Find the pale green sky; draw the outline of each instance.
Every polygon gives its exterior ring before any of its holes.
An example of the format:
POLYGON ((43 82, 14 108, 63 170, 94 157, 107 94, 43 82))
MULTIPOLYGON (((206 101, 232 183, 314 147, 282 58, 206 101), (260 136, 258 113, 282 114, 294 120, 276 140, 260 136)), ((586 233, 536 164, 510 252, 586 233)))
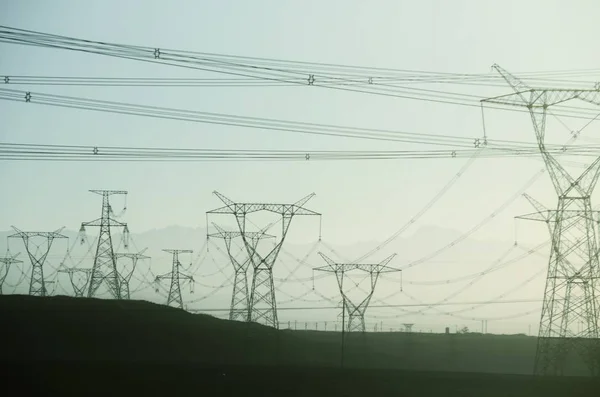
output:
MULTIPOLYGON (((74 1, 3 0, 0 5, 0 24, 9 26, 102 41, 187 50, 294 60, 459 73, 488 73, 493 62, 515 72, 524 72, 599 68, 600 56, 597 50, 599 4, 595 1, 328 1, 74 1)), ((100 200, 87 189, 124 189, 129 191, 127 221, 134 233, 172 225, 204 226, 206 211, 221 205, 211 192, 216 189, 236 201, 292 202, 314 191, 317 195, 307 207, 323 213, 323 239, 342 244, 385 239, 412 217, 464 165, 464 159, 371 162, 229 163, 196 163, 190 164, 1 162, 0 183, 4 189, 0 203, 1 230, 13 224, 25 230, 52 230, 64 225, 71 229, 99 215, 100 200)), ((147 88, 31 87, 33 91, 248 116, 470 137, 482 135, 481 112, 474 108, 299 87, 255 88, 147 88)), ((107 145, 236 148, 411 149, 415 146, 209 125, 0 102, 0 142, 107 145)), ((464 232, 489 215, 533 176, 544 164, 534 159, 478 159, 452 188, 406 235, 427 224, 464 232)), ((202 73, 92 55, 0 44, 0 75, 208 77, 202 73)), ((533 142, 533 131, 527 116, 492 110, 485 115, 488 137, 533 142)), ((477 233, 477 238, 501 241, 513 240, 514 216, 531 210, 525 200, 518 200, 477 233)), ((551 207, 556 200, 546 175, 527 192, 551 207)), ((295 240, 308 243, 316 238, 315 222, 302 220, 292 225, 295 240)), ((522 226, 524 238, 537 243, 547 237, 544 227, 522 226)), ((492 88, 477 93, 492 96, 510 92, 510 88, 492 88)), ((432 248, 448 243, 433 241, 432 248)), ((569 121, 575 129, 582 121, 569 121)))
MULTIPOLYGON (((356 1, 284 2, 111 1, 3 1, 0 24, 98 40, 241 55, 446 72, 486 73, 494 61, 515 72, 595 68, 599 61, 595 48, 597 5, 594 1, 563 2, 557 1, 360 2, 356 1)), ((1 183, 11 192, 3 195, 0 217, 6 229, 12 223, 26 228, 49 229, 64 225, 73 228, 98 212, 98 198, 86 192, 90 189, 114 188, 130 190, 128 220, 133 230, 141 231, 173 224, 194 226, 204 222, 203 212, 220 204, 210 193, 216 189, 238 201, 293 201, 313 191, 317 194, 310 207, 324 213, 325 235, 339 242, 385 238, 410 217, 461 167, 465 160, 432 161, 256 164, 218 163, 178 164, 116 164, 2 163, 1 183)), ((481 135, 481 115, 478 109, 399 99, 299 88, 192 88, 184 89, 31 87, 37 91, 243 115, 472 137, 481 135)), ((2 141, 18 142, 147 146, 254 148, 388 148, 386 143, 319 137, 79 111, 3 102, 0 107, 2 141)), ((517 190, 542 164, 536 160, 479 160, 450 192, 422 221, 465 231, 517 190)), ((2 74, 189 77, 190 71, 89 55, 1 44, 0 70, 2 74)), ((487 119, 488 135, 501 139, 533 140, 533 133, 525 115, 508 124, 505 112, 491 111, 487 119)), ((506 212, 490 235, 512 231, 512 216, 529 208, 520 202, 506 212)), ((490 96, 510 91, 493 88, 490 96)), ((552 195, 544 200, 552 206, 552 195)), ((539 189, 548 183, 542 179, 539 189)))

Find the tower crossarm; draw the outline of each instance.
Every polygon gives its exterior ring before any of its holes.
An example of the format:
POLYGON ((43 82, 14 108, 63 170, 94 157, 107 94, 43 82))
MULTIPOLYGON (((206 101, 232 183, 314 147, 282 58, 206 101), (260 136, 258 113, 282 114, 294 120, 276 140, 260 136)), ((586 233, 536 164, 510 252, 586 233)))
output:
POLYGON ((79 268, 75 267, 71 268, 64 267, 58 270, 58 272, 59 272, 71 274, 80 273, 91 274, 92 270, 91 268, 79 268))
POLYGON ((343 263, 336 263, 321 252, 318 254, 329 264, 326 266, 313 268, 315 269, 312 270, 336 273, 346 273, 352 271, 362 271, 368 273, 382 273, 401 272, 401 269, 386 266, 397 254, 392 254, 381 262, 376 264, 343 263))
POLYGON ((333 266, 327 265, 329 266, 318 267, 314 268, 315 271, 336 272, 342 272, 346 273, 352 271, 362 271, 368 273, 374 272, 381 273, 385 273, 398 272, 402 270, 400 269, 378 264, 359 264, 346 263, 342 264, 336 264, 333 266))
POLYGON ((158 282, 164 280, 171 279, 172 277, 172 272, 169 272, 162 275, 157 275, 155 278, 155 282, 158 282))
POLYGON ((600 106, 600 91, 598 88, 588 89, 569 89, 541 88, 532 88, 510 73, 496 64, 491 67, 496 70, 513 89, 515 93, 489 98, 483 99, 482 102, 493 103, 503 105, 525 107, 530 108, 545 108, 576 99, 592 104, 600 106))
POLYGON ((571 89, 532 89, 525 91, 488 98, 481 100, 481 102, 508 106, 523 107, 532 109, 539 108, 546 108, 573 100, 580 100, 591 104, 600 106, 600 91, 592 89, 583 90, 571 89))
POLYGON ((321 215, 320 213, 304 208, 303 205, 315 196, 315 192, 310 194, 298 201, 292 204, 262 203, 236 203, 215 191, 214 194, 218 196, 225 204, 225 206, 207 212, 207 213, 218 214, 247 214, 260 211, 266 211, 288 216, 295 215, 321 215))
POLYGON ((31 231, 25 232, 20 230, 14 226, 10 226, 15 230, 15 233, 8 236, 8 238, 19 238, 17 237, 24 238, 38 237, 49 238, 69 238, 61 233, 64 227, 62 227, 52 232, 47 232, 31 231))
MULTIPOLYGON (((208 234, 209 237, 221 238, 226 239, 232 239, 237 237, 241 237, 242 235, 241 231, 226 231, 216 224, 212 223, 213 226, 217 229, 217 233, 208 234)), ((267 227, 258 232, 245 232, 244 234, 246 238, 254 240, 258 239, 267 238, 273 238, 277 237, 266 233, 269 227, 273 225, 273 222, 267 227)))
POLYGON ((118 194, 125 195, 129 193, 127 191, 119 190, 89 190, 89 192, 90 192, 101 195, 107 194, 108 195, 113 195, 118 194))
POLYGON ((22 263, 24 262, 16 258, 21 254, 19 253, 16 254, 12 256, 10 256, 8 255, 4 257, 0 257, 0 263, 2 263, 6 265, 9 265, 17 263, 22 263))
MULTIPOLYGON (((157 275, 155 278, 155 282, 158 282, 164 280, 171 280, 173 277, 173 272, 169 272, 162 275, 157 275)), ((193 276, 185 274, 180 271, 177 277, 181 280, 185 280, 194 281, 194 280, 193 276)))
POLYGON ((295 204, 256 203, 235 203, 234 205, 222 207, 206 212, 212 214, 247 214, 262 211, 266 211, 284 215, 323 215, 315 211, 304 208, 295 204))
POLYGON ((89 226, 96 227, 100 227, 106 225, 110 226, 111 227, 127 227, 127 223, 121 222, 116 220, 112 218, 107 218, 103 221, 106 223, 101 223, 103 222, 102 218, 100 218, 87 222, 82 222, 81 226, 84 227, 89 226))
POLYGON ((163 249, 162 251, 174 254, 187 253, 193 253, 193 250, 183 249, 163 249))
POLYGON ((126 253, 128 252, 122 253, 114 253, 115 258, 126 258, 138 260, 139 259, 150 259, 150 256, 145 255, 143 254, 147 249, 148 248, 144 248, 144 249, 137 253, 126 253))

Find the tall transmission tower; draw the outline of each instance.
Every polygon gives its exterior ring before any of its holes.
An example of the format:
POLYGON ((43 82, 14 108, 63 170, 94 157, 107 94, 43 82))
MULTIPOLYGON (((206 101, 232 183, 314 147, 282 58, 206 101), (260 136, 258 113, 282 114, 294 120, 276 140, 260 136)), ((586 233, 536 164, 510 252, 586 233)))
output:
POLYGON ((112 218, 113 212, 109 200, 110 195, 126 195, 127 191, 103 190, 91 190, 89 191, 102 196, 102 204, 101 217, 92 221, 82 223, 80 233, 85 233, 85 227, 88 226, 100 227, 100 232, 98 238, 97 250, 94 260, 88 293, 88 297, 92 297, 97 293, 98 289, 102 284, 106 284, 108 290, 115 299, 121 299, 119 272, 117 271, 116 260, 114 255, 111 231, 111 227, 124 227, 123 234, 125 245, 127 245, 129 231, 126 223, 121 222, 112 218))
POLYGON ((231 214, 235 216, 240 232, 254 271, 253 273, 247 321, 261 323, 275 328, 279 326, 277 314, 276 300, 273 279, 273 269, 286 236, 293 217, 297 215, 312 215, 321 216, 321 214, 303 207, 303 205, 316 194, 313 193, 292 204, 254 203, 235 203, 218 192, 214 192, 226 206, 207 212, 207 214, 231 214), (246 218, 248 214, 261 211, 267 211, 281 215, 282 227, 282 234, 280 239, 266 256, 261 255, 252 245, 250 239, 246 237, 246 218))
POLYGON ((46 296, 47 288, 46 290, 43 268, 44 263, 55 239, 60 238, 67 238, 67 236, 60 234, 64 227, 52 232, 24 232, 12 226, 16 233, 9 235, 8 238, 21 238, 31 262, 32 267, 32 271, 29 290, 29 295, 36 296, 46 296))
POLYGON ((131 267, 127 268, 123 267, 120 272, 118 271, 120 282, 121 294, 121 298, 128 300, 130 299, 130 290, 129 283, 137 265, 138 260, 143 259, 149 259, 150 257, 142 254, 148 249, 144 248, 143 250, 138 253, 115 253, 115 258, 118 264, 118 259, 123 258, 130 259, 131 263, 131 267))
MULTIPOLYGON (((248 292, 247 271, 252 259, 246 253, 244 261, 237 260, 231 250, 232 239, 243 236, 240 231, 226 231, 214 223, 211 224, 217 229, 217 233, 208 234, 207 237, 214 237, 224 239, 227 252, 235 271, 229 319, 235 321, 248 321, 250 296, 248 292)), ((267 227, 259 232, 246 232, 245 237, 251 243, 252 250, 256 250, 260 240, 264 238, 275 238, 275 236, 266 234, 267 227)))
POLYGON ((171 282, 167 302, 167 306, 171 306, 183 309, 183 303, 180 286, 180 280, 189 280, 193 293, 193 284, 194 280, 192 276, 184 274, 180 271, 179 253, 193 253, 193 250, 184 250, 164 249, 162 250, 173 254, 172 271, 166 274, 155 277, 155 282, 160 282, 160 281, 168 278, 171 282))
POLYGON ((22 263, 22 261, 15 258, 17 258, 19 254, 18 252, 16 255, 12 256, 7 253, 8 254, 4 257, 0 258, 0 264, 2 264, 2 267, 0 269, 0 295, 2 295, 2 287, 6 278, 7 278, 11 265, 15 263, 22 263))
POLYGON ((348 312, 348 320, 346 332, 365 332, 366 329, 364 319, 365 313, 372 297, 375 291, 376 284, 381 273, 401 272, 399 269, 388 267, 387 264, 393 259, 396 254, 393 254, 378 264, 337 263, 319 251, 319 255, 327 262, 327 266, 314 268, 315 271, 320 271, 334 273, 336 277, 343 303, 343 312, 348 312), (370 279, 370 289, 365 297, 358 303, 352 301, 348 295, 348 290, 344 288, 344 280, 347 273, 352 271, 365 273, 369 275, 370 279))
POLYGON ((68 268, 64 267, 60 269, 59 268, 58 272, 67 273, 69 277, 74 293, 75 297, 84 297, 86 290, 89 285, 89 281, 92 273, 92 269, 88 268, 75 268, 77 267, 68 268))
MULTIPOLYGON (((497 65, 492 66, 513 89, 514 93, 484 100, 482 102, 526 108, 530 114, 538 146, 558 197, 556 210, 541 213, 542 208, 532 201, 539 213, 524 218, 547 221, 552 237, 552 241, 540 323, 534 370, 535 375, 560 375, 564 373, 566 359, 570 351, 579 353, 593 375, 600 375, 599 322, 599 287, 600 267, 598 255, 598 238, 596 227, 598 218, 594 216, 591 203, 591 196, 600 175, 600 158, 598 158, 578 177, 571 176, 545 146, 546 122, 549 108, 576 99, 595 105, 600 105, 600 90, 596 89, 533 89, 497 65), (577 331, 577 324, 583 322, 583 328, 577 331)), ((573 140, 582 131, 573 132, 573 140)))

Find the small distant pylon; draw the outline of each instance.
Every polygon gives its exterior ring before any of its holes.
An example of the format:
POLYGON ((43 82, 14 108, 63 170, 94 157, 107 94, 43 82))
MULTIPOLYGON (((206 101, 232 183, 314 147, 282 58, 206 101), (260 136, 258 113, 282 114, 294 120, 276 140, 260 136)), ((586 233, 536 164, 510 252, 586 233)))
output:
POLYGON ((32 272, 29 290, 29 295, 36 296, 46 296, 47 288, 46 290, 43 268, 44 263, 53 243, 54 239, 68 237, 59 233, 63 230, 63 227, 53 232, 24 232, 12 226, 16 233, 8 236, 8 238, 21 238, 24 243, 26 250, 31 262, 32 268, 32 272), (43 238, 43 240, 37 244, 33 240, 37 238, 43 238), (35 246, 35 250, 32 250, 31 244, 35 246))
MULTIPOLYGON (((111 232, 111 227, 118 226, 124 228, 123 235, 126 248, 128 243, 128 237, 129 231, 126 223, 120 222, 112 218, 113 212, 109 200, 110 195, 127 195, 127 191, 101 190, 90 190, 90 192, 101 195, 103 199, 102 204, 101 217, 92 221, 82 223, 80 233, 84 235, 86 226, 94 226, 100 228, 97 249, 92 269, 92 273, 88 291, 88 297, 92 297, 96 294, 98 289, 102 284, 106 284, 108 290, 115 299, 121 299, 119 274, 118 273, 113 248, 111 232)), ((82 243, 85 238, 82 237, 82 243)))
POLYGON ((388 267, 387 264, 393 259, 396 254, 393 254, 378 264, 352 264, 336 263, 321 252, 318 253, 328 264, 327 266, 315 268, 314 270, 328 272, 335 274, 343 303, 343 311, 347 311, 348 317, 347 332, 365 332, 366 330, 364 319, 365 313, 372 297, 379 277, 381 273, 401 272, 399 269, 388 267), (346 273, 352 271, 361 271, 370 275, 370 289, 366 297, 358 304, 350 300, 344 287, 344 280, 346 273))
POLYGON ((179 253, 193 253, 193 250, 185 250, 163 249, 164 252, 168 252, 173 254, 172 271, 166 274, 155 277, 155 282, 159 283, 162 280, 167 279, 171 281, 167 302, 167 306, 170 306, 183 309, 184 308, 181 293, 180 284, 180 280, 188 280, 190 283, 192 293, 193 291, 194 280, 192 276, 184 274, 180 271, 179 253))
POLYGON ((321 214, 303 207, 315 194, 313 193, 292 204, 254 203, 236 203, 216 191, 214 193, 226 206, 207 212, 207 214, 231 214, 235 216, 240 232, 254 271, 253 273, 247 321, 261 323, 277 329, 279 325, 273 277, 273 269, 286 236, 293 217, 297 215, 312 215, 321 216, 321 214), (281 215, 282 225, 282 234, 280 239, 266 256, 259 254, 246 236, 246 218, 248 214, 261 211, 267 211, 281 215))
POLYGON ((92 268, 68 268, 64 267, 60 269, 59 268, 58 272, 67 273, 69 277, 74 293, 74 297, 84 297, 86 291, 89 285, 89 281, 92 273, 92 268))
POLYGON ((414 325, 413 323, 404 323, 403 325, 406 333, 411 333, 414 325))
POLYGON ((45 291, 44 296, 53 296, 56 290, 57 282, 54 280, 50 281, 45 281, 44 285, 45 291))
POLYGON ((0 295, 3 295, 2 288, 3 284, 7 277, 10 270, 11 265, 17 263, 22 263, 21 260, 16 259, 20 253, 13 256, 8 253, 5 257, 0 257, 0 263, 3 265, 0 269, 0 295))
MULTIPOLYGON (((234 238, 241 237, 242 233, 238 231, 226 231, 214 223, 211 224, 217 229, 217 233, 208 234, 208 237, 214 237, 224 239, 227 252, 235 271, 232 296, 230 310, 229 319, 233 321, 248 321, 248 314, 250 297, 248 292, 247 271, 252 259, 246 253, 244 261, 238 261, 231 251, 231 243, 234 238)), ((265 233, 268 227, 259 232, 246 232, 245 237, 250 243, 253 250, 256 250, 259 241, 264 238, 274 238, 276 237, 265 233)))
POLYGON ((142 254, 148 249, 144 248, 143 250, 138 253, 114 253, 118 265, 118 263, 120 258, 127 258, 131 260, 131 268, 127 269, 124 267, 118 272, 120 280, 121 298, 128 300, 130 299, 130 288, 129 283, 137 265, 138 260, 143 259, 149 259, 150 257, 142 254))

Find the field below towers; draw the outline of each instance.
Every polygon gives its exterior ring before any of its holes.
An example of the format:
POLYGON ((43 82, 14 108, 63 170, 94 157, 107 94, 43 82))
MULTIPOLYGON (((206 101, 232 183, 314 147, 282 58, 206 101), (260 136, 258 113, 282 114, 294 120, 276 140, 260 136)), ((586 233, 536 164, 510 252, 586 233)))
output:
POLYGON ((261 387, 261 395, 358 395, 367 391, 397 395, 468 395, 486 396, 587 395, 594 381, 586 377, 585 366, 573 359, 569 364, 569 376, 555 379, 535 379, 530 376, 536 347, 536 337, 517 335, 386 333, 346 334, 344 346, 344 370, 341 369, 341 332, 276 330, 253 324, 226 321, 141 301, 119 301, 62 297, 0 296, 0 317, 3 321, 1 359, 15 376, 32 373, 35 382, 26 385, 43 388, 46 395, 88 395, 68 393, 82 390, 86 383, 94 386, 94 391, 112 393, 110 385, 118 381, 123 396, 135 390, 176 390, 178 395, 188 391, 210 390, 214 392, 235 393, 261 387))

